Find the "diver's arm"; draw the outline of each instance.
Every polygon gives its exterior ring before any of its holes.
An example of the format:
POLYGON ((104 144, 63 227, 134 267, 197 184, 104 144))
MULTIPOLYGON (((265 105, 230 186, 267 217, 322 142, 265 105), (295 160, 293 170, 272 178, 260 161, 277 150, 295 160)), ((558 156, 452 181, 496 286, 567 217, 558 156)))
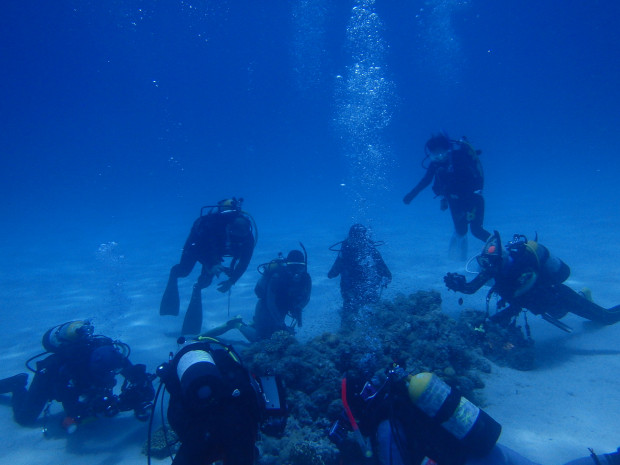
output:
POLYGON ((390 283, 392 279, 392 275, 389 269, 385 263, 379 251, 375 248, 373 251, 374 258, 377 268, 378 273, 382 280, 386 285, 390 283))
POLYGON ((229 276, 230 284, 235 284, 246 271, 251 259, 252 255, 253 255, 254 243, 253 239, 243 245, 242 249, 238 257, 233 258, 232 269, 229 276))
POLYGON ((342 265, 342 260, 341 255, 339 252, 338 256, 335 261, 328 273, 328 278, 331 279, 336 277, 341 273, 342 265))
POLYGON ((227 271, 228 279, 219 283, 217 289, 220 292, 224 293, 228 292, 231 288, 245 272, 248 266, 253 253, 254 243, 253 238, 252 240, 243 245, 239 255, 232 258, 230 269, 227 271))
POLYGON ((468 283, 463 275, 456 273, 448 273, 444 278, 444 282, 448 288, 448 289, 466 294, 472 294, 478 291, 491 277, 483 273, 479 273, 473 280, 468 283))
POLYGON ((303 293, 300 297, 298 304, 300 311, 309 303, 311 294, 312 285, 312 281, 310 276, 307 272, 304 276, 304 288, 303 293))
POLYGON ((306 272, 303 277, 303 288, 298 292, 294 296, 292 300, 290 308, 288 310, 289 315, 293 317, 296 320, 299 327, 302 327, 302 312, 303 310, 309 302, 310 298, 312 283, 310 275, 306 272))
POLYGON ((425 175, 411 191, 403 197, 403 203, 408 204, 423 190, 430 185, 434 177, 436 169, 434 164, 431 164, 428 168, 425 175))

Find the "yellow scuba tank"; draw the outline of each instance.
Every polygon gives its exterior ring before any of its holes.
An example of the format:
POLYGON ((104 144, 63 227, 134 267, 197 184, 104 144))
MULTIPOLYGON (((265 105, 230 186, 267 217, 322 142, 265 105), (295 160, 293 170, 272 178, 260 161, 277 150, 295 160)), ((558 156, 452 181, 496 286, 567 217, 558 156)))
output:
POLYGON ((457 392, 437 376, 431 373, 424 372, 408 377, 408 392, 410 400, 427 415, 440 424, 443 428, 460 441, 467 451, 474 455, 480 456, 485 455, 493 448, 501 433, 501 425, 492 418, 485 412, 457 392))
POLYGON ((554 255, 543 245, 535 241, 529 240, 526 244, 526 249, 535 255, 539 269, 539 271, 545 281, 554 284, 558 284, 563 282, 570 276, 570 269, 567 264, 554 255))
POLYGON ((42 339, 42 344, 46 351, 50 352, 54 352, 63 346, 92 336, 93 332, 93 327, 89 320, 77 320, 64 323, 60 325, 50 328, 44 335, 42 339))

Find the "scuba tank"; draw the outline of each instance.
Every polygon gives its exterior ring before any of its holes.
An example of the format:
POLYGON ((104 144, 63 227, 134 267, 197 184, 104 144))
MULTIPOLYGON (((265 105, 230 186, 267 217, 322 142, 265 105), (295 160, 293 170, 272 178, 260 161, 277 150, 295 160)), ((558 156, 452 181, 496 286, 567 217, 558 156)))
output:
POLYGON ((51 328, 43 335, 42 344, 46 351, 53 353, 65 346, 73 343, 81 339, 86 339, 92 337, 93 333, 93 327, 89 320, 77 320, 64 323, 60 325, 51 328))
POLYGON ((443 428, 460 441, 467 451, 476 456, 483 456, 490 452, 500 436, 502 426, 485 412, 465 398, 434 374, 424 372, 408 377, 408 392, 410 400, 421 410, 432 419, 441 424, 443 428))
POLYGON ((515 234, 512 241, 508 242, 506 246, 510 259, 522 266, 528 266, 535 270, 540 276, 543 282, 550 284, 559 284, 565 281, 570 275, 570 268, 562 260, 555 256, 543 245, 539 243, 537 235, 534 240, 529 240, 523 235, 515 234))
POLYGON ((534 241, 527 241, 526 246, 529 249, 536 255, 540 268, 541 275, 544 280, 553 284, 559 284, 565 281, 570 276, 570 268, 562 260, 550 253, 550 251, 543 245, 534 241))
POLYGON ((173 361, 176 375, 180 383, 181 391, 185 398, 191 402, 195 406, 204 401, 222 394, 223 383, 222 376, 211 354, 206 350, 205 344, 190 344, 181 351, 177 355, 173 361))

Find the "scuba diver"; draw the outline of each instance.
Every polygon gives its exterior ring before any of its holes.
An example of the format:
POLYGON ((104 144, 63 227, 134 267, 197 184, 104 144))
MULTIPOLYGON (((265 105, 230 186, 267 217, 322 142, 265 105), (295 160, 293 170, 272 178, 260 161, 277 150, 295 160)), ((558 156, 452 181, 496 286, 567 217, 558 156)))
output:
POLYGON ((12 393, 12 404, 15 421, 21 425, 33 426, 43 410, 47 418, 47 404, 54 400, 62 403, 65 415, 62 425, 67 432, 72 433, 83 420, 95 417, 112 417, 121 412, 133 410, 137 420, 146 421, 150 415, 155 392, 152 385, 153 375, 148 374, 144 364, 132 364, 129 360, 130 349, 128 345, 101 335, 94 335, 92 326, 88 320, 79 320, 65 323, 52 328, 43 335, 42 344, 46 351, 33 357, 26 362, 26 367, 36 374, 27 390, 28 373, 22 373, 0 381, 0 393, 12 393), (117 373, 125 378, 118 395, 114 393, 117 373), (36 369, 30 368, 30 362, 45 355, 48 357, 36 362, 36 369))
POLYGON ((218 284, 217 290, 223 293, 227 293, 247 269, 256 243, 256 227, 251 216, 240 208, 244 199, 233 198, 221 201, 215 206, 202 207, 200 216, 194 223, 184 246, 179 264, 172 266, 169 279, 160 304, 160 315, 178 315, 180 303, 178 287, 178 277, 188 277, 197 262, 201 263, 202 271, 194 285, 189 305, 184 320, 182 330, 182 334, 199 334, 202 324, 202 306, 201 291, 210 285, 214 277, 219 277, 222 272, 229 278, 218 284), (232 257, 228 267, 222 266, 225 257, 232 257), (207 214, 202 214, 206 208, 211 208, 207 214))
MULTIPOLYGON (((341 386, 343 413, 329 430, 329 439, 339 447, 344 464, 357 464, 366 459, 373 458, 380 465, 538 465, 513 450, 497 442, 501 433, 501 426, 483 410, 461 395, 457 390, 432 373, 409 374, 396 363, 383 373, 378 373, 370 380, 343 378, 341 386)), ((596 456, 590 449, 591 455, 571 462, 565 465, 620 465, 620 452, 596 456)))
POLYGON ((410 204, 412 200, 434 180, 432 189, 436 196, 441 197, 440 207, 442 211, 450 209, 455 230, 450 243, 450 253, 452 257, 463 260, 467 259, 467 235, 468 225, 473 235, 482 241, 486 241, 491 234, 483 228, 485 204, 482 194, 484 179, 482 167, 479 157, 481 151, 474 149, 464 136, 458 141, 450 139, 446 133, 442 132, 431 137, 425 144, 425 157, 421 165, 426 169, 426 173, 416 186, 402 199, 405 204, 410 204), (431 161, 425 166, 426 159, 431 161))
POLYGON ((341 328, 350 328, 360 308, 367 304, 379 302, 382 290, 392 281, 392 275, 377 248, 383 242, 375 242, 371 240, 366 227, 360 224, 355 224, 350 228, 348 236, 345 240, 332 245, 329 249, 338 252, 337 258, 328 273, 329 280, 341 275, 340 286, 341 293, 343 300, 343 306, 341 318, 341 328))
POLYGON ((261 276, 255 287, 255 293, 258 298, 252 324, 245 324, 240 317, 235 318, 220 326, 207 331, 203 336, 218 336, 232 329, 238 329, 248 341, 253 342, 270 338, 275 331, 287 331, 294 335, 296 326, 302 327, 302 312, 310 300, 312 281, 307 271, 307 256, 304 246, 300 244, 304 252, 297 250, 291 250, 285 259, 281 254, 275 259, 267 263, 259 265, 258 270, 261 276), (286 324, 285 320, 288 315, 292 320, 291 325, 286 324))
MULTIPOLYGON (((233 348, 213 338, 200 337, 198 341, 192 341, 181 349, 171 361, 161 365, 157 372, 170 396, 167 413, 168 422, 178 437, 181 445, 173 461, 173 465, 204 465, 222 460, 224 465, 249 465, 255 463, 258 452, 255 445, 259 428, 266 434, 281 435, 284 430, 287 414, 282 383, 275 377, 252 377, 233 348)), ((178 342, 185 343, 184 338, 180 338, 178 342)))
POLYGON ((547 248, 535 240, 528 240, 524 235, 514 235, 513 239, 503 249, 499 233, 495 231, 485 244, 481 254, 476 257, 480 268, 478 275, 468 283, 465 276, 455 273, 448 273, 444 278, 445 285, 451 290, 467 294, 472 294, 479 290, 485 283, 493 279, 494 283, 487 296, 487 317, 489 312, 488 306, 493 293, 501 297, 496 307, 501 310, 490 317, 491 321, 501 324, 513 323, 524 308, 566 331, 571 333, 571 328, 558 320, 568 313, 572 313, 586 319, 606 325, 613 324, 620 320, 620 305, 607 310, 588 299, 589 291, 578 293, 562 283, 570 276, 570 269, 563 261, 551 254, 547 248))

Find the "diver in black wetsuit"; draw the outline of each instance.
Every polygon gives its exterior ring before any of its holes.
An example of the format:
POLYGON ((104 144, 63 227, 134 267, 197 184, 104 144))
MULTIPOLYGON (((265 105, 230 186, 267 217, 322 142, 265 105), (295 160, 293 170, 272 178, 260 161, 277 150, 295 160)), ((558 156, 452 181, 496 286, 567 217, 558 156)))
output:
POLYGON ((209 286, 214 278, 223 273, 229 278, 219 283, 217 290, 224 293, 229 291, 246 270, 252 257, 255 244, 253 221, 249 215, 241 210, 242 199, 233 198, 219 202, 208 214, 202 215, 194 222, 190 234, 185 243, 179 265, 175 265, 171 268, 168 283, 161 301, 160 315, 178 315, 180 306, 177 278, 188 276, 197 262, 202 263, 202 271, 194 286, 190 302, 185 316, 182 330, 182 334, 199 334, 202 324, 202 313, 201 290, 209 286), (232 257, 229 267, 222 266, 224 257, 232 257))
POLYGON ((569 312, 589 320, 608 325, 620 321, 620 305, 606 309, 594 303, 584 294, 577 293, 562 283, 570 276, 570 269, 564 262, 552 255, 546 247, 536 241, 528 241, 525 236, 515 235, 513 240, 502 249, 499 233, 495 231, 494 235, 490 237, 478 258, 480 272, 471 282, 467 282, 465 276, 455 273, 448 273, 443 280, 449 289, 467 294, 473 294, 487 282, 494 278, 494 284, 488 296, 497 293, 501 299, 498 303, 498 308, 504 308, 492 316, 491 320, 500 323, 508 323, 518 316, 524 308, 565 330, 570 331, 569 327, 558 321, 569 312))
POLYGON ((89 321, 80 320, 68 322, 53 328, 45 333, 42 343, 47 352, 36 357, 48 355, 36 363, 35 375, 30 385, 26 390, 28 376, 25 372, 0 381, 0 393, 11 392, 15 421, 21 425, 34 425, 48 402, 55 400, 62 403, 65 415, 62 426, 70 433, 85 419, 102 416, 111 417, 123 411, 133 410, 137 418, 145 422, 149 417, 155 392, 152 386, 153 375, 147 374, 145 365, 131 363, 128 358, 130 348, 125 344, 101 335, 93 335, 93 328, 89 321), (117 373, 124 378, 120 394, 116 395, 113 390, 117 382, 117 373))
POLYGON ((417 195, 434 181, 432 189, 436 196, 441 196, 441 210, 450 209, 455 230, 450 245, 451 254, 460 259, 466 259, 467 253, 467 232, 469 224, 472 235, 485 242, 491 234, 483 228, 485 204, 481 193, 484 181, 482 166, 478 156, 480 152, 475 150, 465 138, 458 141, 452 140, 444 133, 429 138, 425 145, 426 157, 430 159, 426 173, 416 186, 403 198, 404 204, 409 204, 417 195))
POLYGON ((255 447, 264 402, 260 395, 258 386, 233 350, 213 338, 200 342, 193 342, 184 347, 170 362, 158 367, 158 373, 170 395, 167 417, 170 425, 180 439, 181 445, 173 461, 173 465, 207 465, 220 460, 226 465, 250 465, 255 463, 258 451, 255 447))
MULTIPOLYGON (((502 427, 485 412, 460 394, 458 390, 452 387, 432 373, 407 374, 400 366, 394 365, 383 374, 377 373, 369 381, 353 377, 343 379, 341 387, 344 412, 329 430, 329 439, 338 446, 341 452, 340 462, 346 465, 365 463, 372 457, 378 465, 539 465, 498 442, 502 427)), ((620 452, 597 455, 590 449, 591 455, 570 462, 564 465, 620 465, 620 452)))
POLYGON ((299 250, 291 250, 285 259, 282 255, 267 263, 259 265, 258 270, 262 274, 255 287, 255 293, 258 298, 252 323, 246 324, 242 321, 241 317, 237 317, 204 333, 203 336, 213 337, 221 335, 232 329, 238 329, 248 341, 255 342, 270 338, 273 333, 279 331, 287 331, 294 335, 296 326, 302 327, 302 313, 310 298, 312 286, 312 281, 307 269, 307 256, 299 250), (291 319, 291 324, 287 325, 285 321, 288 315, 291 319))
POLYGON ((328 274, 329 280, 341 275, 340 286, 343 303, 341 323, 341 328, 350 328, 360 309, 365 305, 378 302, 382 291, 392 281, 392 275, 377 248, 378 243, 371 240, 366 227, 360 224, 355 224, 350 228, 348 237, 343 241, 331 246, 330 250, 338 251, 338 255, 328 274), (334 249, 340 244, 340 249, 334 249))

